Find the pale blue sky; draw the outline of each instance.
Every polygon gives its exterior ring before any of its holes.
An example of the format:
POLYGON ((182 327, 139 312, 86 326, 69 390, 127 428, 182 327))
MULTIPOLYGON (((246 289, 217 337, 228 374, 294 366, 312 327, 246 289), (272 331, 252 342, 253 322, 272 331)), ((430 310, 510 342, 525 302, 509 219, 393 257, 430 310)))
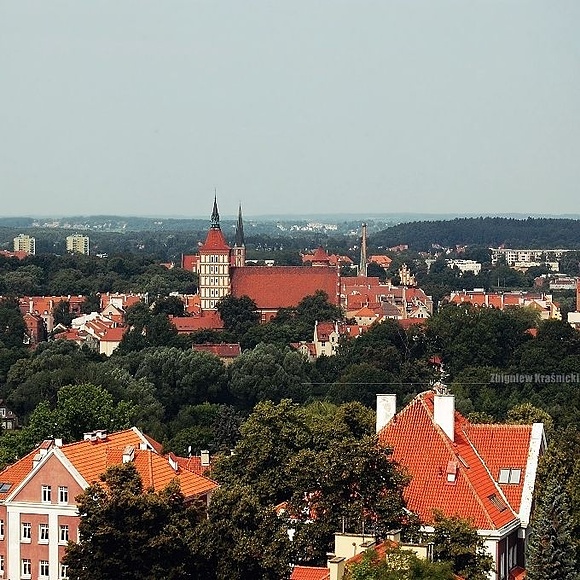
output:
POLYGON ((226 0, 0 0, 0 215, 71 215, 88 214, 203 216, 210 214, 214 186, 223 215, 234 214, 240 200, 246 215, 307 213, 469 212, 580 213, 580 0, 296 0, 278 1, 226 0))

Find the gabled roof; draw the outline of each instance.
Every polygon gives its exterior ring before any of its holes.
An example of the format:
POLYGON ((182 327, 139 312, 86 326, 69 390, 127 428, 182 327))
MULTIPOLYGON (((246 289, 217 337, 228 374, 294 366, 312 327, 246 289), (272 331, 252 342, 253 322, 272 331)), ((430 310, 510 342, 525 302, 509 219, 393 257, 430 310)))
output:
POLYGON ((302 299, 321 290, 327 294, 330 303, 337 305, 339 300, 337 294, 339 281, 338 272, 335 268, 322 266, 316 267, 286 266, 251 266, 253 267, 232 268, 231 275, 231 294, 235 297, 249 296, 256 304, 259 309, 263 310, 297 306, 302 299))
POLYGON ((379 434, 380 442, 393 448, 393 459, 406 468, 412 478, 404 493, 410 509, 419 515, 422 521, 428 523, 433 520, 433 510, 440 510, 447 516, 456 515, 471 520, 478 529, 489 530, 499 530, 510 523, 517 523, 530 445, 532 426, 508 425, 473 425, 457 412, 454 417, 454 442, 450 439, 434 421, 434 393, 430 391, 419 395, 387 424, 379 434), (521 469, 520 483, 500 486, 497 482, 499 468, 521 469), (447 482, 447 474, 451 469, 455 474, 455 482, 447 482))
POLYGON ((144 489, 152 488, 158 491, 164 488, 176 477, 179 481, 182 492, 186 498, 202 495, 210 492, 217 487, 216 483, 187 469, 180 468, 177 460, 171 463, 168 458, 160 454, 160 445, 134 428, 114 433, 65 445, 57 448, 50 439, 12 465, 0 472, 0 482, 12 485, 6 493, 0 495, 0 500, 4 499, 29 476, 33 468, 33 461, 40 449, 44 448, 46 453, 54 453, 66 459, 88 485, 97 482, 108 467, 122 463, 124 450, 131 446, 133 453, 133 461, 142 479, 144 489))

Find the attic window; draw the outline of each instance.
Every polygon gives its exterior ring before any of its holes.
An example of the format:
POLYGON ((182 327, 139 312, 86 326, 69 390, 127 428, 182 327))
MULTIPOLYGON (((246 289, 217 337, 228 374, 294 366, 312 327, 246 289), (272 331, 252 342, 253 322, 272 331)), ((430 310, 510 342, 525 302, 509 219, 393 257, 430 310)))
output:
POLYGON ((521 479, 521 469, 510 469, 504 468, 499 471, 498 483, 503 484, 519 484, 521 479))
POLYGON ((505 511, 507 508, 507 506, 502 499, 495 494, 491 494, 493 495, 488 496, 488 498, 493 505, 501 512, 505 511))
POLYGON ((8 492, 12 486, 12 484, 10 483, 0 483, 0 494, 8 492))

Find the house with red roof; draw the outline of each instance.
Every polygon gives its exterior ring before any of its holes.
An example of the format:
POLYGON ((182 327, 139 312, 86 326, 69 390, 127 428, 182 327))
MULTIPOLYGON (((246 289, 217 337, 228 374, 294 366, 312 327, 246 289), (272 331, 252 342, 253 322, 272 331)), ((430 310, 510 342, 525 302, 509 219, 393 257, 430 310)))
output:
POLYGON ((553 319, 561 320, 561 312, 558 304, 554 302, 552 295, 539 292, 486 292, 482 289, 467 290, 454 291, 442 300, 452 304, 470 304, 480 307, 496 308, 502 310, 508 307, 528 307, 537 312, 542 320, 553 319))
POLYGON ((454 396, 440 385, 434 390, 422 393, 396 414, 396 395, 377 395, 377 431, 380 443, 393 449, 393 459, 402 465, 412 478, 404 493, 408 508, 419 516, 426 532, 432 531, 434 511, 439 510, 446 516, 458 516, 468 520, 476 527, 494 561, 495 568, 491 578, 498 580, 507 580, 509 574, 525 567, 525 556, 539 459, 546 446, 543 424, 523 425, 491 424, 473 424, 455 410, 454 396))
POLYGON ((193 344, 192 349, 198 352, 206 352, 217 356, 226 365, 231 364, 237 357, 241 355, 241 347, 239 343, 223 343, 213 344, 208 343, 204 344, 193 344))
POLYGON ((103 430, 86 433, 83 441, 65 445, 58 439, 44 441, 40 446, 18 461, 0 472, 0 571, 2 576, 9 578, 46 579, 64 579, 68 577, 68 571, 62 560, 68 540, 78 541, 79 516, 74 498, 90 485, 99 481, 99 477, 109 466, 133 462, 142 479, 144 488, 163 489, 176 478, 187 501, 199 498, 208 501, 217 483, 180 465, 180 459, 172 455, 164 456, 160 453, 161 445, 134 428, 110 434, 103 430))

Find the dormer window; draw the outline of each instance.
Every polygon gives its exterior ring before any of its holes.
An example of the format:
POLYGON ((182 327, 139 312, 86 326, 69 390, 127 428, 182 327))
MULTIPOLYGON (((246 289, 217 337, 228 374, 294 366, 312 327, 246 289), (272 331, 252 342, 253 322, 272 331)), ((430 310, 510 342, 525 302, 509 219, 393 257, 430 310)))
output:
POLYGON ((521 469, 503 468, 499 470, 498 483, 503 484, 519 484, 521 479, 521 469))
POLYGON ((447 466, 446 475, 446 479, 447 483, 451 484, 455 484, 457 479, 457 471, 458 467, 456 462, 454 461, 449 461, 447 466))

